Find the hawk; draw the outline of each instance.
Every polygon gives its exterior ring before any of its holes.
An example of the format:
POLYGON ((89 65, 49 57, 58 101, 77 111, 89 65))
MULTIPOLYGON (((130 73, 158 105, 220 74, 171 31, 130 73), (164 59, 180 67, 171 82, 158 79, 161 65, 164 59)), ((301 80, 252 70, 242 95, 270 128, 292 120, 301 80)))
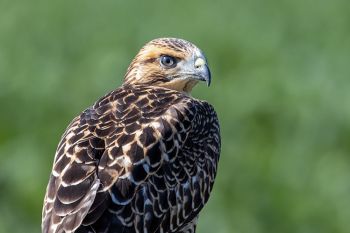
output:
POLYGON ((155 233, 175 233, 195 232, 199 212, 208 200, 215 179, 220 151, 220 136, 219 125, 216 113, 212 106, 206 102, 193 98, 190 94, 193 87, 200 81, 205 81, 209 87, 211 77, 205 56, 195 45, 185 40, 173 38, 161 38, 150 41, 142 48, 131 63, 126 73, 122 86, 105 95, 73 120, 65 131, 57 148, 45 197, 42 215, 42 232, 49 233, 78 232, 155 233))

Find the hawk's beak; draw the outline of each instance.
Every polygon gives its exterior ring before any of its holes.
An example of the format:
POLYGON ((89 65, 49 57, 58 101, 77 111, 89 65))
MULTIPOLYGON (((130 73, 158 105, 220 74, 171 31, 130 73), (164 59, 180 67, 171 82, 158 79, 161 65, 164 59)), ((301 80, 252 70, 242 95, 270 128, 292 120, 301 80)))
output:
POLYGON ((197 57, 195 60, 194 66, 195 68, 195 78, 201 81, 205 81, 206 82, 208 87, 210 86, 211 80, 211 75, 210 70, 205 59, 201 57, 197 57))

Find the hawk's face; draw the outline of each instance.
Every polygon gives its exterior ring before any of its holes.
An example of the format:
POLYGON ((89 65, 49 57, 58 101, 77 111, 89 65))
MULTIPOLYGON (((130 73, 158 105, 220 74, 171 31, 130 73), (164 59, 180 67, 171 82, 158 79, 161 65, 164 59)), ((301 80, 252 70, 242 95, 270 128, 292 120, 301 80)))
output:
POLYGON ((192 88, 196 85, 198 81, 206 81, 207 85, 210 85, 211 78, 210 71, 208 67, 206 59, 201 50, 191 43, 182 39, 170 38, 159 38, 151 41, 144 46, 136 56, 130 65, 124 79, 124 83, 131 84, 142 84, 165 87, 179 91, 190 92, 192 88))

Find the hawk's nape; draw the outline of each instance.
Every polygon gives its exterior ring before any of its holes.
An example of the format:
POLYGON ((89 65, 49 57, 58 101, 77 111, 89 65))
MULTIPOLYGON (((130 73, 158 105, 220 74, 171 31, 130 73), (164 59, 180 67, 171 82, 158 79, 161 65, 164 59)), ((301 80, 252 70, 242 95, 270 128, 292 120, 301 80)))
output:
POLYGON ((145 46, 136 57, 129 68, 123 85, 102 98, 74 119, 65 132, 58 146, 44 202, 42 226, 42 232, 49 233, 78 232, 115 232, 132 233, 141 232, 156 233, 195 232, 198 215, 208 199, 215 179, 220 151, 220 136, 218 119, 212 106, 206 102, 195 99, 187 94, 199 80, 210 81, 210 73, 206 64, 201 67, 189 67, 199 59, 205 59, 199 49, 187 41, 171 38, 153 40, 145 46), (162 58, 166 53, 175 64, 167 67, 162 58), (143 74, 140 70, 148 72, 143 74))

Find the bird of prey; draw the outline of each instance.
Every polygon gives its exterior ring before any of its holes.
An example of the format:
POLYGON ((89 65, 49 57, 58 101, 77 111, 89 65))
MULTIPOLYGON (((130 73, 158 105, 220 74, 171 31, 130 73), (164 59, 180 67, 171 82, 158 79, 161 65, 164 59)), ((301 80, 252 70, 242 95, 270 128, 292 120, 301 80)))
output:
POLYGON ((205 81, 209 87, 211 76, 204 53, 193 44, 185 40, 173 38, 161 38, 150 41, 142 48, 131 63, 125 75, 122 86, 107 94, 72 120, 59 142, 45 196, 42 217, 42 233, 84 232, 133 233, 191 233, 195 231, 199 213, 208 200, 216 176, 220 150, 220 135, 218 119, 215 111, 209 103, 194 98, 189 94, 198 81, 205 81))

